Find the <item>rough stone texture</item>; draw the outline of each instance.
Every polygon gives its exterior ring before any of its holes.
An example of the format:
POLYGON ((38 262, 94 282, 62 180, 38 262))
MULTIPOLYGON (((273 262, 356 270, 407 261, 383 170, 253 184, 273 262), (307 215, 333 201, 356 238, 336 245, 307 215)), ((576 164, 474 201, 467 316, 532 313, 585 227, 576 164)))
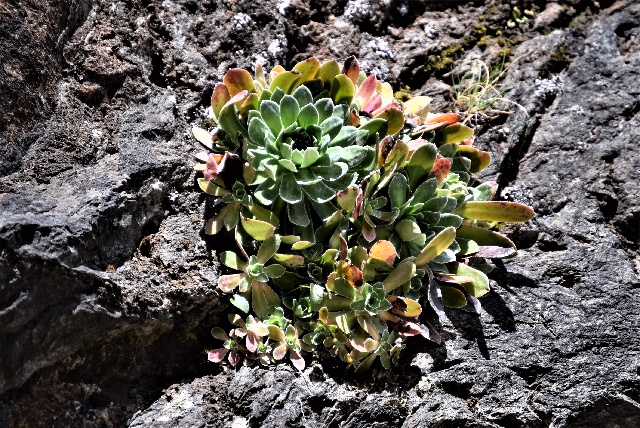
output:
POLYGON ((93 426, 436 427, 637 427, 640 420, 640 296, 640 32, 640 6, 632 1, 579 1, 537 2, 538 19, 512 30, 504 27, 512 12, 509 2, 488 1, 463 5, 440 2, 343 0, 283 1, 70 1, 55 7, 41 0, 0 2, 0 290, 0 426, 93 426), (214 344, 207 333, 225 307, 214 287, 218 270, 215 252, 229 245, 202 234, 203 219, 211 215, 216 203, 196 191, 191 156, 198 150, 188 131, 200 119, 213 85, 229 67, 293 62, 314 54, 321 59, 357 55, 364 69, 434 99, 436 109, 450 104, 446 59, 496 58, 506 43, 518 60, 505 74, 508 97, 521 105, 514 114, 490 123, 479 121, 479 145, 493 152, 494 164, 482 177, 499 182, 501 197, 531 204, 539 215, 529 224, 507 230, 521 249, 517 258, 497 264, 480 316, 452 310, 440 327, 445 341, 441 348, 410 341, 399 368, 354 379, 335 361, 312 362, 302 375, 287 365, 231 371, 204 363, 204 351, 214 344))

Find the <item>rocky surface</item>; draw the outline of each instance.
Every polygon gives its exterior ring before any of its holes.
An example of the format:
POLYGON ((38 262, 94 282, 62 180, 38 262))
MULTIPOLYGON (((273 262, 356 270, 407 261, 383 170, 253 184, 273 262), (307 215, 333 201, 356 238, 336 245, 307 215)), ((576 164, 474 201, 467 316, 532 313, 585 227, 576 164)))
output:
POLYGON ((515 5, 525 11, 533 2, 486 1, 469 3, 349 0, 277 1, 142 1, 74 0, 55 7, 41 0, 6 0, 0 4, 0 336, 0 426, 159 426, 514 427, 636 427, 640 418, 640 296, 640 32, 640 6, 633 1, 537 1, 530 21, 510 27, 515 5), (514 62, 503 78, 516 114, 478 123, 479 145, 493 152, 494 165, 483 178, 498 180, 502 197, 532 204, 539 215, 529 224, 508 231, 521 249, 517 258, 496 265, 480 316, 452 310, 441 328, 445 344, 439 347, 410 342, 399 367, 354 379, 334 360, 312 361, 301 375, 288 366, 231 370, 205 363, 205 351, 213 344, 208 332, 226 306, 214 288, 218 270, 215 253, 227 245, 203 234, 203 221, 215 208, 215 202, 198 192, 191 167, 197 148, 188 131, 200 121, 214 82, 231 66, 288 64, 310 56, 341 59, 353 54, 360 58, 363 68, 413 92, 432 96, 437 109, 450 106, 450 77, 462 74, 473 58, 495 59, 507 53, 514 62))

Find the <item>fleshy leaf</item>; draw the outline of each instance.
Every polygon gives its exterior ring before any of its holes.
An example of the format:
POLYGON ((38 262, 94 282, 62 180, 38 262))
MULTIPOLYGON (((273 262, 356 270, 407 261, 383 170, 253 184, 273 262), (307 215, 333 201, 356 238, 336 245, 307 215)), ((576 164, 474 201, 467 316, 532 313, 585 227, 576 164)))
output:
POLYGON ((465 125, 459 124, 454 124, 446 127, 438 131, 437 139, 439 143, 446 144, 453 144, 460 143, 472 137, 473 137, 473 130, 465 125))
POLYGON ((301 75, 297 72, 289 71, 279 73, 275 78, 273 78, 270 85, 269 90, 273 92, 276 88, 280 88, 285 94, 291 94, 295 88, 297 88, 301 79, 301 75))
POLYGON ((429 177, 435 177, 438 181, 439 184, 443 182, 446 178, 451 169, 451 159, 440 156, 442 155, 437 155, 435 162, 429 175, 429 177))
POLYGON ((469 171, 474 174, 483 170, 488 167, 491 161, 491 157, 490 153, 485 151, 481 151, 474 147, 463 145, 458 146, 458 153, 462 156, 467 158, 471 160, 471 165, 469 171))
POLYGON ((243 69, 229 69, 223 78, 223 82, 227 89, 229 93, 232 97, 244 90, 246 90, 249 92, 255 92, 255 88, 251 74, 247 71, 243 69))
POLYGON ((217 363, 221 362, 225 359, 224 358, 228 352, 228 350, 224 348, 219 348, 221 349, 216 349, 209 352, 208 355, 208 361, 214 362, 217 363))
POLYGON ((211 195, 220 197, 230 193, 228 190, 221 187, 217 185, 210 181, 203 178, 198 178, 198 184, 201 190, 206 193, 211 195))
POLYGON ((444 285, 440 287, 442 295, 442 301, 445 306, 453 308, 461 308, 467 305, 467 300, 465 296, 462 292, 455 288, 444 285))
POLYGON ((410 281, 415 275, 416 270, 416 266, 412 260, 406 260, 399 264, 388 276, 383 282, 385 292, 389 293, 390 292, 399 287, 405 283, 410 281))
POLYGON ((303 83, 316 77, 316 73, 317 74, 320 67, 319 61, 315 57, 311 57, 307 59, 296 64, 292 69, 300 73, 300 83, 303 83))
POLYGON ((354 97, 353 102, 359 111, 371 97, 374 94, 376 86, 376 79, 375 75, 370 75, 361 83, 354 97))
POLYGON ((223 106, 227 104, 227 103, 231 98, 229 91, 225 85, 221 83, 217 83, 212 94, 211 101, 211 107, 215 117, 218 118, 221 110, 223 106))
POLYGON ((317 108, 312 104, 306 104, 300 111, 297 119, 298 123, 302 128, 307 129, 311 125, 317 125, 319 122, 319 114, 317 108))
POLYGON ((501 201, 469 201, 464 203, 452 212, 467 219, 480 220, 502 222, 525 222, 531 220, 535 215, 533 209, 526 205, 513 202, 501 201))
POLYGON ((412 220, 406 219, 395 224, 394 230, 400 237, 404 241, 411 241, 417 238, 421 234, 421 230, 417 223, 412 220))
POLYGON ((270 260, 277 251, 279 247, 280 243, 280 237, 275 234, 263 241, 258 251, 257 258, 259 263, 264 264, 270 260))
POLYGON ((220 261, 226 266, 232 269, 243 271, 247 268, 247 262, 241 259, 236 253, 229 251, 224 251, 220 256, 220 261))
POLYGON ((240 218, 243 228, 249 235, 255 239, 260 241, 265 240, 274 234, 275 230, 274 226, 266 222, 241 216, 240 218))
POLYGON ((218 288, 225 292, 230 292, 234 290, 238 285, 241 280, 246 277, 246 273, 237 273, 239 274, 223 275, 218 278, 218 288))
POLYGON ((448 227, 443 230, 432 239, 429 242, 416 258, 414 263, 418 266, 422 266, 431 261, 449 247, 455 239, 456 235, 456 229, 452 227, 448 227))
POLYGON ((296 268, 304 265, 304 261, 305 261, 304 257, 299 255, 281 254, 276 253, 273 257, 275 261, 276 261, 286 267, 292 268, 296 268))
POLYGON ((402 112, 398 109, 393 107, 387 109, 383 112, 375 116, 377 118, 386 120, 388 123, 388 128, 387 135, 394 135, 399 132, 403 128, 404 124, 404 116, 402 112))
POLYGON ((417 116, 424 122, 429 112, 430 103, 432 99, 426 96, 417 96, 411 98, 403 103, 404 111, 405 115, 411 114, 417 116))
POLYGON ((291 124, 295 123, 298 117, 300 110, 297 100, 291 95, 285 95, 280 102, 280 117, 282 124, 285 128, 289 127, 291 124))
POLYGON ((250 307, 248 300, 245 297, 240 294, 236 294, 230 299, 230 303, 234 306, 240 310, 245 313, 249 313, 250 307))
POLYGON ((386 262, 390 265, 393 265, 396 257, 396 250, 392 243, 388 241, 384 240, 380 240, 373 245, 369 252, 369 256, 370 258, 382 260, 386 262))
POLYGON ((341 68, 337 61, 331 60, 322 64, 319 68, 317 73, 317 77, 321 78, 323 82, 327 83, 331 83, 336 75, 340 74, 341 68))
POLYGON ((350 104, 355 94, 355 86, 353 82, 350 78, 343 74, 339 74, 334 77, 331 87, 330 95, 336 105, 337 104, 344 103, 348 105, 350 104))
POLYGON ((266 318, 269 314, 269 307, 279 307, 281 303, 280 299, 276 293, 271 288, 271 287, 264 282, 258 281, 254 281, 252 288, 252 293, 251 302, 252 308, 256 315, 262 319, 266 318))
POLYGON ((479 297, 485 294, 489 291, 489 281, 486 275, 482 272, 462 263, 454 263, 448 266, 450 271, 453 274, 471 278, 474 282, 470 283, 461 284, 471 296, 479 297))
POLYGON ((213 142, 211 134, 205 130, 199 127, 192 127, 192 133, 197 140, 206 147, 210 150, 213 150, 213 142))
POLYGON ((278 264, 274 264, 264 268, 263 271, 269 278, 278 278, 282 276, 283 276, 286 271, 286 270, 282 265, 278 264))
POLYGON ((285 201, 290 204, 294 204, 299 203, 302 199, 302 190, 300 186, 296 181, 294 175, 290 173, 283 174, 283 176, 281 185, 279 189, 279 194, 281 198, 285 201))
POLYGON ((232 216, 237 214, 238 207, 238 203, 231 203, 224 206, 219 213, 219 214, 209 219, 205 226, 205 233, 212 235, 216 234, 224 227, 226 215, 232 216))
POLYGON ((406 170, 408 175, 410 188, 414 189, 430 174, 437 156, 437 150, 436 146, 430 143, 425 143, 412 154, 409 160, 406 170))
POLYGON ((420 304, 416 301, 408 298, 396 296, 391 296, 390 300, 393 306, 392 311, 397 314, 409 318, 415 318, 419 316, 422 312, 422 308, 420 304))

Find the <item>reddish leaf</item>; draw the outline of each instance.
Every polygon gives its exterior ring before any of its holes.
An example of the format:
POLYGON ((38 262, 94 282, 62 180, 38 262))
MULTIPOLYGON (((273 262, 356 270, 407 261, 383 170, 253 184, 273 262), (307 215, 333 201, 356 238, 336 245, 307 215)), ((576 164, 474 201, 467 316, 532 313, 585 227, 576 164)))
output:
POLYGON ((365 79, 359 87, 357 91, 353 101, 356 105, 358 109, 362 109, 363 107, 369 100, 373 95, 375 91, 376 87, 376 78, 374 75, 370 75, 365 79))
POLYGON ((244 90, 246 90, 249 92, 255 92, 255 88, 252 77, 249 72, 243 69, 231 69, 224 75, 223 82, 232 97, 244 90))
POLYGON ((351 79, 354 85, 357 84, 360 72, 360 68, 357 59, 353 56, 349 56, 346 60, 342 69, 341 74, 345 75, 350 79, 351 79))
POLYGON ((450 159, 443 157, 438 154, 436 160, 432 169, 429 175, 429 179, 433 177, 437 178, 439 184, 443 182, 450 171, 451 167, 451 163, 450 159))
POLYGON ((222 349, 217 349, 209 352, 208 355, 208 361, 218 363, 222 361, 226 355, 228 351, 227 349, 221 348, 222 349))

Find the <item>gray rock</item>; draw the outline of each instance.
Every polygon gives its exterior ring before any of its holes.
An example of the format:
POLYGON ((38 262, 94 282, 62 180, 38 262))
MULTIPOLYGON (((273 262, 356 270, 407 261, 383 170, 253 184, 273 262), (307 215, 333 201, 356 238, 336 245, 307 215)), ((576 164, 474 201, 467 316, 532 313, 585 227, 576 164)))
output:
MULTIPOLYGON (((275 427, 314 426, 371 427, 637 426, 640 419, 639 349, 640 195, 639 5, 621 1, 585 20, 578 29, 558 28, 544 35, 524 29, 504 30, 510 5, 445 7, 419 2, 278 2, 169 1, 135 4, 124 1, 78 1, 55 7, 36 2, 5 2, 0 29, 0 117, 2 141, 0 169, 0 426, 155 426, 275 427), (511 58, 521 57, 506 73, 507 97, 523 107, 494 126, 479 123, 478 145, 491 151, 495 164, 482 177, 498 181, 501 197, 531 204, 539 215, 529 224, 506 230, 522 250, 516 258, 496 264, 480 316, 452 310, 440 327, 445 342, 439 348, 414 339, 405 350, 400 367, 387 371, 376 368, 360 379, 346 373, 339 363, 320 354, 302 374, 286 364, 230 370, 205 363, 205 351, 215 346, 207 331, 218 322, 225 305, 215 289, 218 270, 215 252, 233 245, 202 234, 203 223, 218 207, 195 187, 191 156, 198 151, 188 129, 200 120, 213 85, 230 66, 251 67, 256 59, 268 67, 315 55, 319 58, 358 56, 366 70, 435 97, 435 106, 447 103, 449 86, 423 70, 432 58, 456 42, 468 50, 479 39, 478 25, 503 29, 517 47, 511 58), (356 5, 370 5, 358 13, 356 5)), ((572 1, 567 14, 581 14, 591 2, 572 1)), ((550 30, 565 17, 544 23, 550 30)))

